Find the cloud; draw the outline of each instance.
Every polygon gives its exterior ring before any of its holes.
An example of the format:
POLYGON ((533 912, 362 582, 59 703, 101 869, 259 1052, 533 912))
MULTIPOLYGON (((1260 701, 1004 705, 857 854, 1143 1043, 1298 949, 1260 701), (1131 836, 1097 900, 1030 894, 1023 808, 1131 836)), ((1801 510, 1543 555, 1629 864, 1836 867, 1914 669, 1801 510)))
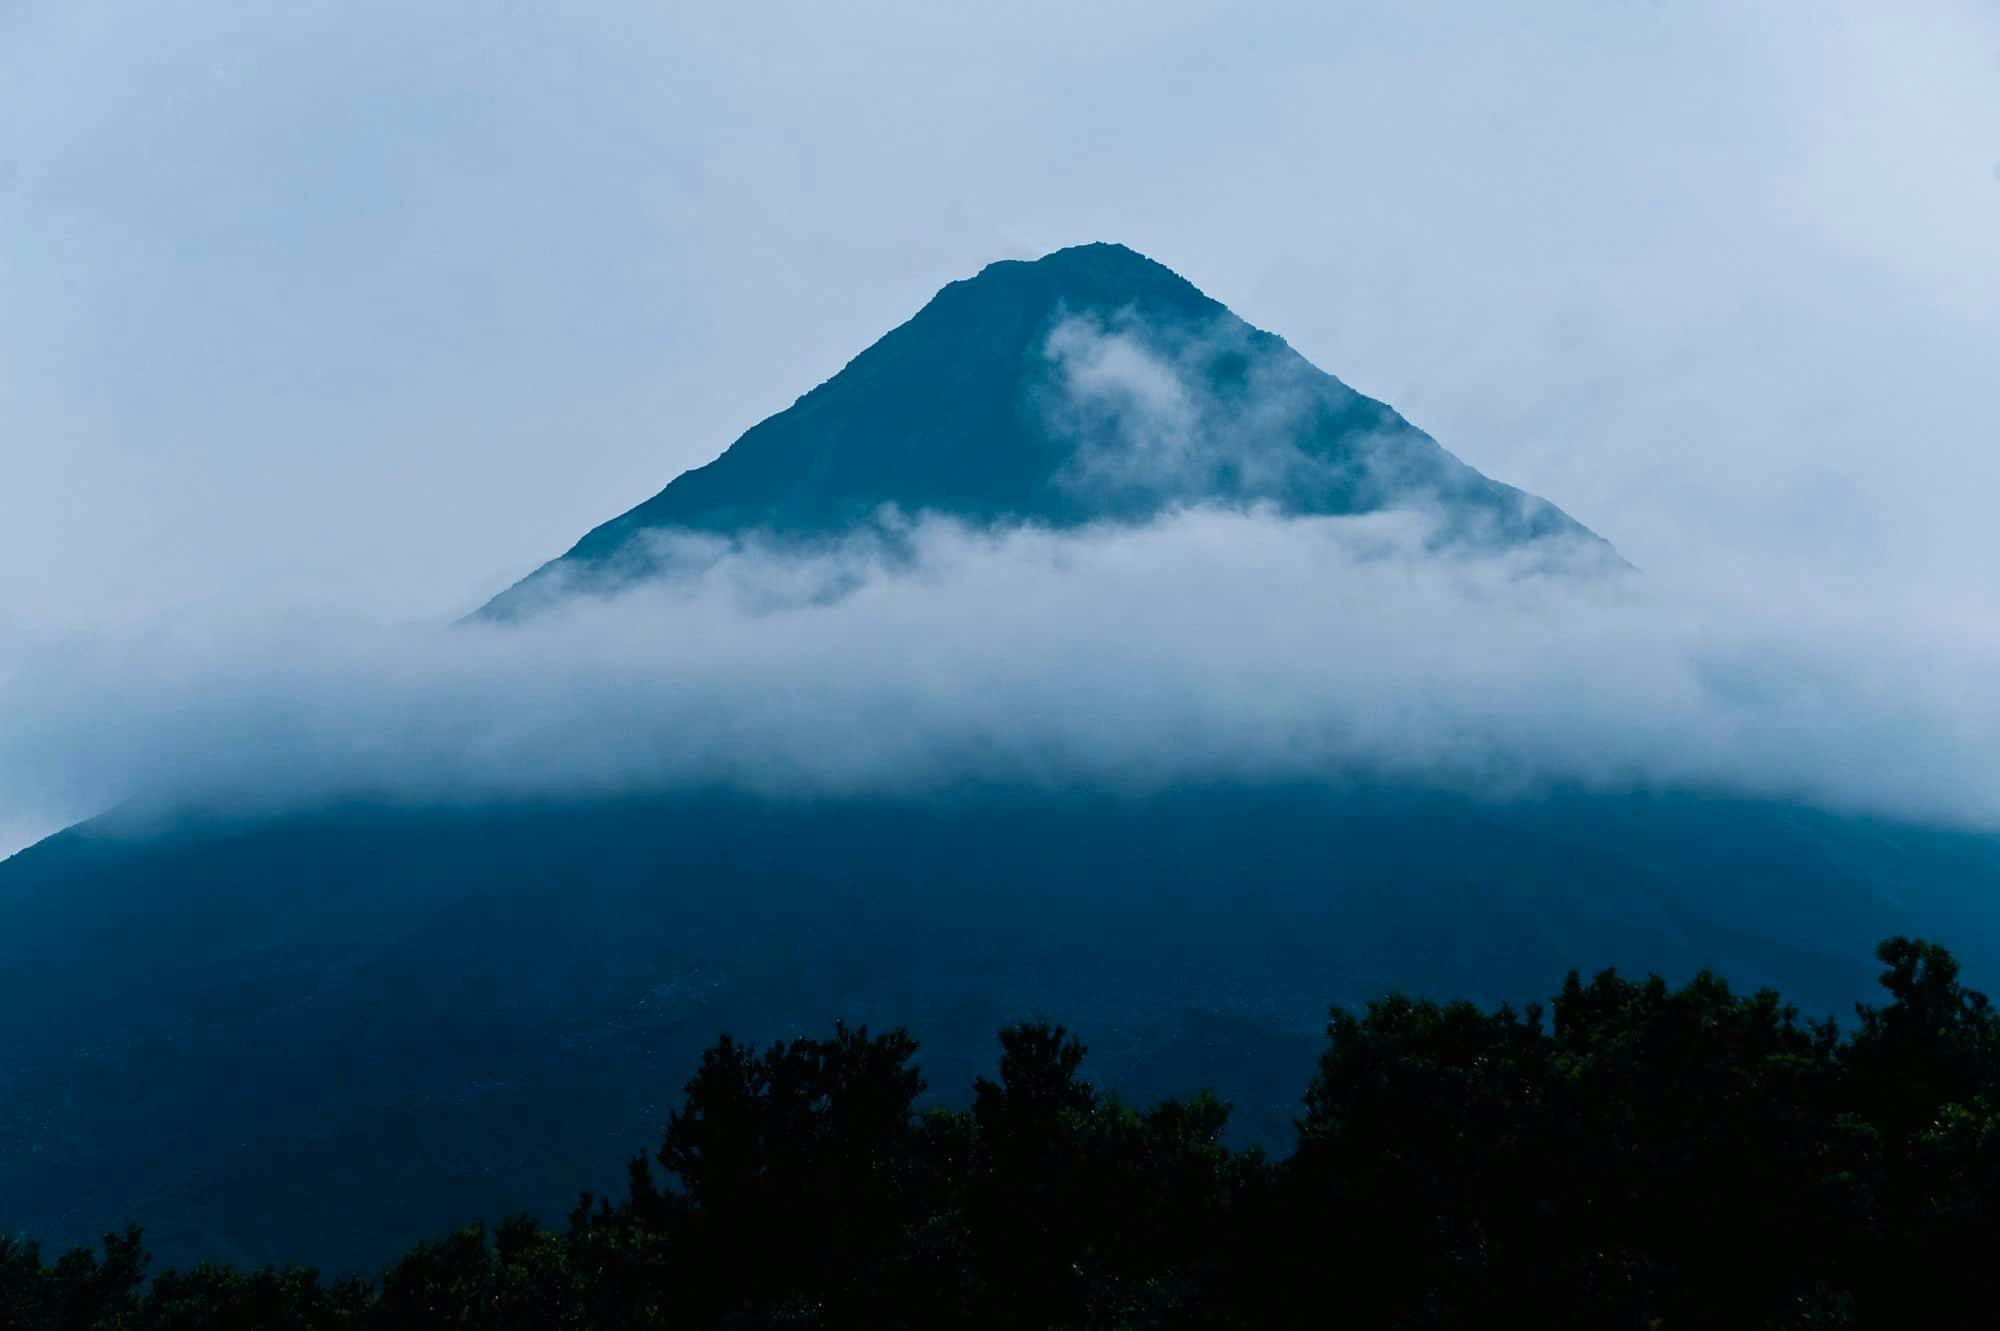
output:
MULTIPOLYGON (((1053 479, 1100 515, 1133 517, 1154 513, 1165 503, 1273 503, 1288 512, 1355 513, 1387 508, 1424 508, 1434 520, 1436 542, 1499 545, 1575 531, 1548 502, 1481 477, 1395 413, 1314 367, 1277 336, 1253 328, 1231 315, 1160 321, 1128 308, 1106 318, 1088 314, 1060 316, 1042 342, 1047 378, 1034 389, 1047 434, 1072 450, 1053 479)), ((1597 557, 1605 567, 1624 567, 1614 550, 1599 546, 1597 557)), ((1586 557, 1583 550, 1563 544, 1563 558, 1573 563, 1586 557)))
POLYGON ((1354 486, 1358 481, 1300 446, 1311 434, 1314 411, 1338 410, 1336 399, 1358 401, 1278 341, 1223 315, 1191 327, 1167 329, 1147 323, 1129 309, 1108 321, 1086 314, 1059 319, 1042 343, 1050 374, 1042 412, 1052 434, 1074 442, 1076 453, 1057 481, 1097 501, 1183 499, 1224 492, 1272 498, 1284 492, 1354 486))
POLYGON ((1657 578, 1569 576, 1554 549, 1438 556, 1421 513, 1318 520, 1189 507, 1144 525, 979 531, 927 517, 804 554, 750 540, 710 549, 701 566, 610 599, 582 598, 525 624, 406 630, 312 618, 248 627, 182 619, 146 634, 42 642, 17 651, 0 684, 0 807, 71 818, 124 800, 266 806, 354 791, 420 801, 663 790, 718 784, 773 794, 937 792, 969 779, 1143 790, 1189 780, 1418 780, 1516 798, 1552 784, 1723 789, 1972 825, 2000 823, 2000 704, 1987 685, 2000 667, 2000 636, 1983 623, 1927 615, 1860 589, 1748 580, 1761 591, 1736 600, 1679 592, 1657 578))

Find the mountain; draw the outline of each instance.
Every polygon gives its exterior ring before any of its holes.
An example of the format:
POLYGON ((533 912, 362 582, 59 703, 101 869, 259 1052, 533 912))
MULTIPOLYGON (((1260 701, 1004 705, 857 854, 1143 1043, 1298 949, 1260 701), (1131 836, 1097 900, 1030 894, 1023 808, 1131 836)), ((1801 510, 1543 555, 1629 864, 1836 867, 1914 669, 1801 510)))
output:
MULTIPOLYGON (((654 1142, 700 1052, 723 1030, 752 1042, 827 1031, 835 1020, 912 1028, 934 1086, 956 1089, 993 1070, 1000 1023, 1047 1016, 1089 1035, 1091 1078, 1137 1100, 1206 1084, 1234 1103, 1237 1138, 1284 1147, 1331 1003, 1360 1004, 1390 989, 1520 1003, 1549 996, 1571 966, 1611 965, 1683 979, 1705 966, 1838 1015, 1875 994, 1869 949, 1889 933, 1926 934, 1955 948, 1973 985, 2000 981, 2000 839, 1703 791, 1546 791, 1512 798, 1389 785, 1241 779, 1134 794, 1050 784, 963 786, 895 797, 768 798, 723 788, 610 798, 424 805, 345 800, 276 814, 104 816, 0 862, 0 1228, 60 1244, 136 1220, 164 1263, 211 1257, 361 1269, 447 1227, 523 1210, 558 1216, 582 1185, 616 1187, 629 1154, 654 1142)), ((603 592, 674 569, 674 530, 811 543, 872 522, 882 506, 979 523, 1132 522, 1181 503, 1259 504, 1298 514, 1420 509, 1440 546, 1555 541, 1616 556, 1563 513, 1466 468, 1385 406, 1354 393, 1149 260, 1115 246, 1084 246, 958 282, 830 381, 491 604, 489 618, 519 617, 559 591, 603 592)))
POLYGON ((1503 544, 1557 536, 1603 544, 1555 505, 1480 475, 1390 408, 1314 367, 1280 338, 1252 327, 1167 268, 1121 245, 1099 243, 1060 250, 1034 262, 1002 261, 944 288, 922 310, 790 407, 751 428, 713 462, 682 474, 651 499, 587 533, 572 549, 489 602, 480 614, 501 620, 529 614, 555 591, 607 591, 661 570, 666 556, 648 537, 675 531, 809 541, 861 525, 882 509, 942 514, 974 523, 1034 522, 1060 528, 1101 520, 1141 520, 1177 503, 1268 504, 1290 514, 1345 514, 1420 507, 1438 516, 1445 539, 1503 544))
POLYGON ((1330 1003, 1359 1004, 1388 990, 1522 1002, 1548 998, 1572 965, 1687 977, 1704 965, 1839 1016, 1875 994, 1868 949, 1891 932, 1937 936, 1960 950, 1970 984, 2000 981, 2000 843, 1978 837, 1722 798, 1560 795, 1511 804, 1409 791, 1230 786, 1147 797, 1021 791, 903 800, 768 801, 729 795, 438 809, 348 805, 272 819, 197 822, 141 834, 87 824, 0 863, 0 1231, 74 1242, 135 1219, 164 1263, 206 1256, 362 1269, 443 1228, 523 1209, 556 1218, 583 1186, 620 1187, 622 1162, 657 1138, 703 1048, 723 1030, 752 1041, 828 1032, 834 1019, 912 1029, 934 1087, 959 1088, 994 1070, 999 1023, 1039 1015, 1086 1033, 1093 1081, 1139 1100, 1207 1084, 1235 1104, 1235 1137, 1284 1147, 1330 1003))

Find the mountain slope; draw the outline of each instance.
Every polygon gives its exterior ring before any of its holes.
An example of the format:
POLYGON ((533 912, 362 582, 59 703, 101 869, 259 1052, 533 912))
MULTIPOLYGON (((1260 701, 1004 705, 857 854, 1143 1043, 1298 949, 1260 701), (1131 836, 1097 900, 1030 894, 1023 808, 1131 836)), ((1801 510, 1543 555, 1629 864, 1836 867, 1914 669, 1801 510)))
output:
POLYGON ((881 508, 945 514, 975 523, 1030 521, 1063 527, 1100 519, 1141 519, 1175 503, 1269 504, 1295 514, 1341 514, 1417 506, 1436 513, 1448 538, 1511 543, 1546 537, 1597 539, 1553 505, 1482 476, 1390 409, 1315 368, 1276 336, 1254 329, 1167 268, 1120 245, 1094 244, 1060 250, 1034 262, 1002 261, 945 288, 913 318, 875 342, 832 379, 751 429, 712 463, 684 473, 653 498, 590 532, 571 549, 489 603, 480 614, 506 620, 529 612, 555 589, 605 591, 659 570, 666 558, 646 537, 669 531, 811 539, 865 522, 881 508))
POLYGON ((755 1041, 826 1031, 834 1019, 912 1027, 935 1086, 960 1087, 993 1070, 997 1024, 1042 1015, 1088 1033, 1095 1081, 1136 1098, 1205 1083, 1235 1103, 1238 1136, 1284 1147, 1329 1002, 1360 1003, 1391 987, 1492 1000, 1546 999, 1569 966, 1657 969, 1679 980, 1704 965, 1839 1015, 1874 993, 1868 948, 1891 931, 1939 936, 1960 952, 1972 985, 2000 982, 2000 847, 1993 840, 1721 798, 1568 796, 1511 804, 1407 791, 1215 786, 1138 799, 1029 790, 932 799, 777 802, 730 796, 436 809, 342 806, 279 819, 193 824, 136 839, 85 826, 0 865, 0 1230, 79 1241, 130 1219, 144 1222, 163 1261, 205 1256, 363 1267, 448 1226, 519 1209, 559 1215, 581 1180, 616 1187, 619 1163, 656 1136, 700 1050, 722 1030, 755 1041))

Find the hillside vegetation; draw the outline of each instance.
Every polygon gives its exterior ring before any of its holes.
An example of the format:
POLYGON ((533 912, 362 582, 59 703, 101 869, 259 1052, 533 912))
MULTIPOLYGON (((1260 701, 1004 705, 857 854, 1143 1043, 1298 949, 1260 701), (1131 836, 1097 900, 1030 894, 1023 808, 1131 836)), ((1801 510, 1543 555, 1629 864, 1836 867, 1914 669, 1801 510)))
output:
POLYGON ((151 1275, 138 1229, 48 1261, 33 1242, 0 1239, 0 1326, 22 1330, 198 1328, 1421 1327, 1911 1327, 1960 1322, 1981 1304, 2000 1204, 2000 1019, 1940 946, 1895 937, 1878 948, 1887 1003, 1860 1008, 1849 1028, 1805 1020, 1774 991, 1742 995, 1708 973, 1684 985, 1572 974, 1548 1008, 1481 1007, 1392 996, 1330 1017, 1326 1047, 1300 1107, 1295 1148, 1281 1158, 1221 1144, 1228 1106, 1203 1093, 1139 1108, 1098 1093, 1083 1076, 1084 1047, 1059 1027, 1023 1024, 1001 1031, 998 1078, 978 1080, 967 1109, 913 1111, 924 1084, 910 1037, 848 1029, 755 1050, 725 1036, 705 1053, 655 1152, 632 1160, 625 1196, 583 1199, 560 1228, 517 1217, 416 1245, 377 1279, 325 1281, 312 1271, 202 1267, 151 1275))

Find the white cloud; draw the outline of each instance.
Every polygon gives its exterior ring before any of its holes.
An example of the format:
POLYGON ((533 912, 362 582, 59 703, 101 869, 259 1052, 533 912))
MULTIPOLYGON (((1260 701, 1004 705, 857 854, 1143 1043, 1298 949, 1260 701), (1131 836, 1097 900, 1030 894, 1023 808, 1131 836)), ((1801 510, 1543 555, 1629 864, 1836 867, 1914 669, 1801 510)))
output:
MULTIPOLYGON (((1154 328, 1127 309, 1107 322, 1089 314, 1064 316, 1047 334, 1042 348, 1052 376, 1042 403, 1048 429, 1074 446, 1074 458, 1057 480, 1087 497, 1101 500, 1193 498, 1226 490, 1245 495, 1275 496, 1283 492, 1360 482, 1302 447, 1311 431, 1313 410, 1355 396, 1321 375, 1289 349, 1221 315, 1198 327, 1154 328), (1215 390, 1215 377, 1225 371, 1242 379, 1226 397, 1215 390)), ((1358 472, 1371 462, 1365 438, 1348 438, 1358 472)))
POLYGON ((581 599, 524 625, 392 630, 311 620, 258 628, 183 620, 145 636, 48 644, 23 652, 0 686, 0 806, 20 807, 38 793, 51 815, 75 816, 120 800, 281 801, 355 789, 425 800, 665 789, 715 781, 767 792, 934 790, 966 777, 1143 788, 1192 778, 1433 780, 1509 797, 1553 783, 1721 788, 1984 826, 2000 822, 1999 630, 1877 598, 1870 589, 1748 580, 1739 600, 1683 593, 1654 578, 1573 577, 1549 571, 1550 550, 1438 557, 1417 514, 1284 521, 1266 513, 1191 509, 1144 526, 978 533, 935 519, 812 554, 777 553, 754 542, 717 552, 698 570, 606 600, 581 599))

